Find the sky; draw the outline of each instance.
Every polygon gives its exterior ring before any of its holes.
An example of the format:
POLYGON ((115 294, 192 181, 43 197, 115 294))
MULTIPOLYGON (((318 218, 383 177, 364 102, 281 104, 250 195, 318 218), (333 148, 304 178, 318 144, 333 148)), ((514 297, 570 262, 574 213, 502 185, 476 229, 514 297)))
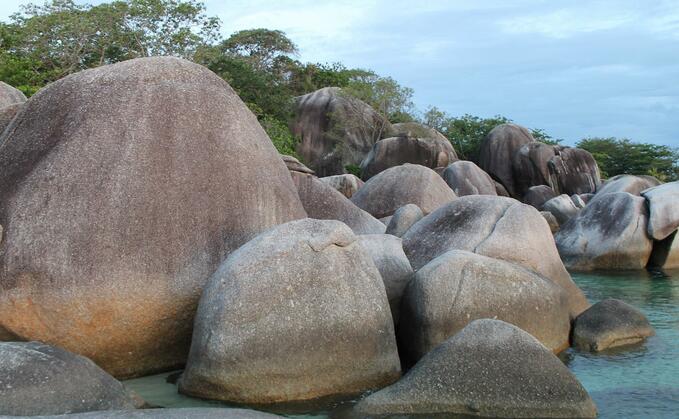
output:
MULTIPOLYGON (((414 101, 420 112, 433 105, 456 117, 467 113, 484 117, 503 115, 526 127, 539 128, 569 144, 590 136, 617 137, 679 147, 679 0, 455 0, 441 1, 361 0, 324 1, 316 0, 206 0, 207 14, 220 17, 225 37, 237 30, 263 27, 283 30, 299 47, 299 59, 304 62, 340 62, 349 67, 369 68, 415 90, 414 101)), ((0 19, 5 19, 27 0, 0 0, 0 19)))

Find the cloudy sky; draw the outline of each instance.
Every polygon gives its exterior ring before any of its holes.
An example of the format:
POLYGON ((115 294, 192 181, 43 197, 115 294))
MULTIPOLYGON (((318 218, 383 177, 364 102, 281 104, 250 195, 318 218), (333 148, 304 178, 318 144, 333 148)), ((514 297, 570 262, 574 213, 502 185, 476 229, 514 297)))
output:
MULTIPOLYGON (((526 126, 545 129, 548 133, 571 144, 586 136, 613 136, 679 147, 679 0, 599 0, 577 1, 555 0, 504 0, 392 1, 246 0, 206 0, 208 14, 220 16, 225 35, 241 29, 260 27, 283 30, 299 47, 301 61, 324 62, 341 62, 350 67, 370 68, 415 89, 415 103, 422 111, 431 104, 453 115, 471 114, 482 116, 505 115, 526 126)), ((1 0, 0 19, 4 19, 27 0, 1 0)))

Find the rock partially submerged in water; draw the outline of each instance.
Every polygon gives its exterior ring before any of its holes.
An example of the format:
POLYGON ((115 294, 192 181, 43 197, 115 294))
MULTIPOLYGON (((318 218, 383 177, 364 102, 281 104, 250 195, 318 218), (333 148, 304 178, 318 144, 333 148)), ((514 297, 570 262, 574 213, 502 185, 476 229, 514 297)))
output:
POLYGON ((595 418, 597 414, 593 401, 575 377, 560 360, 531 335, 514 326, 499 320, 482 319, 472 322, 460 332, 427 354, 397 383, 368 396, 357 404, 355 409, 359 415, 370 417, 429 417, 461 415, 489 417, 558 418, 595 418))
POLYGON ((457 161, 447 166, 441 175, 445 181, 455 193, 457 196, 474 195, 497 195, 494 181, 490 176, 475 164, 469 161, 457 161))
POLYGON ((233 408, 177 408, 147 409, 132 411, 102 411, 67 415, 53 416, 40 416, 35 419, 138 419, 227 419, 269 419, 282 418, 282 416, 262 412, 253 410, 233 408))
POLYGON ((377 218, 381 218, 391 215, 398 209, 407 204, 416 204, 426 215, 439 207, 456 198, 455 194, 437 173, 431 169, 420 165, 405 164, 400 166, 392 167, 371 178, 357 193, 352 196, 351 201, 359 207, 377 218))
POLYGON ((641 194, 648 202, 649 210, 648 235, 655 240, 663 240, 676 231, 679 226, 679 181, 675 181, 657 186, 643 191, 641 194))
POLYGON ((552 351, 559 352, 569 346, 570 319, 567 295, 561 287, 529 270, 510 263, 464 251, 453 250, 434 259, 418 271, 404 293, 398 337, 401 348, 410 362, 416 361, 441 343, 461 330, 473 320, 487 318, 499 319, 515 325, 530 333, 552 351))
POLYGON ((566 266, 571 269, 583 271, 602 269, 642 269, 646 267, 652 250, 652 242, 647 235, 647 212, 645 200, 626 192, 607 193, 594 199, 575 217, 561 227, 555 238, 558 250, 566 266))
POLYGON ((209 281, 200 300, 188 363, 179 383, 180 392, 193 396, 239 403, 260 404, 309 400, 322 397, 353 395, 390 384, 400 377, 400 362, 397 352, 392 318, 383 281, 373 261, 347 226, 337 221, 305 219, 280 225, 258 236, 240 248, 224 261, 209 281))
POLYGON ((612 348, 641 342, 648 337, 655 335, 655 331, 644 314, 634 307, 620 300, 614 299, 607 299, 595 304, 583 313, 575 320, 573 330, 573 345, 581 349, 596 352, 612 348))
POLYGON ((50 415, 113 409, 135 409, 144 403, 127 390, 122 384, 86 358, 55 347, 36 342, 0 342, 0 415, 21 416, 50 415))
POLYGON ((387 226, 386 234, 390 234, 398 237, 402 237, 406 233, 408 229, 418 221, 423 218, 424 215, 421 209, 415 204, 407 204, 397 210, 391 218, 387 226))

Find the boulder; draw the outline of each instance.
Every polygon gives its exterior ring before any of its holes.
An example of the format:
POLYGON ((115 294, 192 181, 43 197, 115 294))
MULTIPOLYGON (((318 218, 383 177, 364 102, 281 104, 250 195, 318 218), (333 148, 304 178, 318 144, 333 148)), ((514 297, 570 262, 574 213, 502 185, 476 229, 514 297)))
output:
POLYGON ((576 208, 581 209, 585 207, 586 206, 586 202, 585 201, 581 196, 582 195, 574 194, 570 196, 570 198, 572 202, 575 206, 576 208))
POLYGON ((442 205, 456 198, 455 194, 448 186, 439 175, 429 168, 419 165, 406 164, 390 168, 371 178, 357 193, 352 196, 351 201, 359 207, 377 218, 387 217, 403 206, 409 204, 416 204, 426 215, 442 205))
POLYGON ((647 189, 641 192, 641 195, 647 200, 649 209, 648 235, 656 240, 662 240, 675 232, 679 227, 679 181, 675 181, 647 189))
POLYGON ((366 180, 389 168, 407 163, 416 164, 431 168, 444 167, 457 160, 457 156, 450 142, 445 138, 421 138, 402 136, 383 139, 376 142, 361 164, 361 177, 366 180))
POLYGON ((257 119, 224 80, 200 65, 168 56, 136 59, 79 72, 52 83, 31 97, 0 137, 0 223, 5 229, 0 251, 0 326, 22 340, 39 340, 88 357, 115 377, 132 377, 180 367, 187 358, 194 315, 203 285, 225 256, 262 231, 281 223, 306 216, 287 170, 257 119))
POLYGON ((356 176, 352 174, 343 174, 320 178, 321 181, 332 187, 344 195, 345 197, 350 198, 362 187, 364 183, 361 179, 356 176))
POLYGON ((491 130, 480 145, 479 166, 497 181, 501 183, 510 195, 514 197, 518 196, 514 181, 514 174, 512 163, 515 153, 525 144, 535 142, 535 140, 530 132, 525 128, 515 124, 501 124, 491 130))
POLYGON ((570 320, 566 294, 562 288, 529 270, 514 264, 459 250, 452 250, 434 259, 418 271, 404 293, 398 337, 402 351, 409 361, 416 361, 438 345, 457 333, 473 320, 485 318, 499 319, 515 325, 530 333, 552 351, 559 352, 569 346, 570 320))
POLYGON ((540 142, 529 142, 521 146, 512 157, 511 162, 513 173, 515 197, 523 197, 530 187, 538 185, 550 185, 550 174, 548 168, 548 163, 556 154, 559 148, 552 145, 548 145, 540 142))
POLYGON ((303 164, 296 158, 292 156, 286 155, 280 155, 281 158, 289 171, 295 171, 310 174, 314 174, 314 171, 310 169, 303 164))
POLYGON ((623 175, 618 175, 607 180, 605 183, 601 184, 597 191, 590 201, 592 202, 601 198, 606 194, 613 193, 626 192, 636 196, 640 196, 642 191, 662 184, 656 178, 649 176, 623 175))
POLYGON ((540 211, 540 214, 544 217, 548 224, 552 233, 556 233, 559 229, 560 228, 560 224, 552 213, 548 211, 540 211))
POLYGON ((390 384, 400 377, 400 363, 396 347, 393 323, 383 281, 373 261, 347 226, 337 221, 305 219, 284 224, 263 233, 240 248, 225 260, 206 285, 198 309, 189 359, 179 383, 179 391, 190 396, 239 403, 260 404, 309 400, 322 397, 353 395, 390 384))
POLYGON ((499 182, 494 181, 496 193, 497 196, 511 197, 510 196, 509 194, 502 184, 498 183, 499 182))
POLYGON ((387 229, 385 225, 367 212, 359 208, 342 194, 334 188, 313 175, 296 172, 291 172, 292 179, 297 188, 299 196, 305 210, 310 218, 342 221, 350 227, 355 234, 382 234, 387 229))
POLYGON ((378 220, 383 223, 386 226, 388 226, 390 223, 393 216, 386 216, 388 217, 383 217, 378 220))
POLYGON ((444 180, 455 193, 457 196, 474 195, 497 195, 495 184, 491 177, 474 163, 469 161, 456 161, 448 166, 442 174, 444 180))
POLYGON ((594 193, 587 193, 583 194, 580 194, 578 195, 585 204, 585 205, 588 204, 595 195, 594 193))
POLYGON ((414 270, 418 270, 435 258, 451 250, 464 250, 523 266, 561 286, 568 293, 568 302, 573 318, 589 306, 580 289, 573 282, 560 259, 548 224, 536 209, 510 198, 481 195, 472 195, 458 198, 425 217, 409 229, 403 237, 403 246, 414 270))
POLYGON ((634 307, 618 299, 606 299, 595 304, 575 319, 573 330, 573 342, 574 346, 584 350, 596 352, 612 348, 641 342, 648 337, 655 335, 655 331, 644 314, 634 307))
POLYGON ((17 103, 0 108, 0 136, 4 130, 9 124, 23 106, 23 103, 17 103))
POLYGON ((7 106, 24 103, 27 99, 25 95, 19 90, 13 87, 4 82, 0 81, 0 109, 7 106))
POLYGON ((251 410, 235 408, 227 408, 209 407, 207 408, 161 408, 147 409, 132 411, 102 411, 74 414, 65 416, 61 415, 57 416, 39 416, 34 419, 138 419, 242 419, 269 419, 282 418, 282 416, 251 410))
POLYGON ((416 122, 404 122, 402 123, 396 123, 391 125, 393 136, 403 136, 419 138, 428 138, 449 141, 445 136, 435 129, 416 122))
POLYGON ((320 177, 346 173, 346 167, 350 165, 358 166, 376 142, 392 131, 389 122, 368 105, 334 87, 327 87, 296 98, 295 119, 291 125, 292 134, 301 139, 297 147, 297 153, 320 177))
POLYGON ((579 148, 563 147, 559 147, 558 151, 555 156, 550 159, 547 165, 549 173, 549 183, 557 194, 565 194, 569 195, 595 192, 601 183, 599 167, 595 159, 588 151, 579 148))
POLYGON ((386 230, 386 234, 390 234, 398 237, 402 237, 406 233, 408 229, 418 221, 423 218, 424 215, 421 209, 415 204, 407 204, 397 210, 391 218, 386 230))
POLYGON ((143 402, 125 389, 123 385, 88 359, 55 347, 36 342, 0 342, 0 415, 19 416, 52 415, 100 410, 119 409, 134 409, 141 406, 143 402))
POLYGON ((622 270, 629 269, 643 269, 649 260, 652 248, 652 241, 646 236, 647 222, 647 211, 644 199, 624 192, 606 194, 592 200, 578 215, 562 226, 555 236, 556 245, 565 264, 570 269, 584 271, 600 269, 622 270))
POLYGON ((530 334, 512 325, 499 320, 484 319, 473 321, 460 332, 427 354, 397 383, 368 396, 355 405, 356 412, 362 417, 463 417, 477 416, 503 418, 595 418, 597 414, 593 401, 576 378, 561 361, 530 334))
POLYGON ((562 194, 551 199, 544 203, 543 210, 552 213, 560 225, 562 225, 572 218, 577 215, 580 210, 574 203, 572 199, 568 195, 562 194))
POLYGON ((676 231, 661 241, 653 241, 653 248, 647 265, 647 269, 654 270, 679 269, 679 239, 676 239, 678 233, 676 231))
POLYGON ((403 251, 401 239, 392 235, 382 234, 377 234, 373 235, 364 235, 358 237, 358 242, 372 259, 380 274, 384 283, 391 311, 394 324, 398 324, 400 311, 401 301, 404 289, 413 276, 413 271, 409 261, 403 251))
POLYGON ((539 185, 530 187, 526 193, 523 198, 523 202, 534 207, 539 210, 542 210, 545 203, 556 196, 554 190, 550 187, 546 185, 539 185))

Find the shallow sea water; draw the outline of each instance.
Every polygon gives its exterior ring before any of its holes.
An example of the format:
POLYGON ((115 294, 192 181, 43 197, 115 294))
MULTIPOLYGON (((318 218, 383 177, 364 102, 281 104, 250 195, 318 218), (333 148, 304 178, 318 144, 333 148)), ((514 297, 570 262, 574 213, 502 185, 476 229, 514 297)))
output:
MULTIPOLYGON (((657 334, 643 343, 595 354, 570 349, 559 355, 562 360, 577 377, 595 401, 601 418, 679 418, 679 271, 672 271, 662 275, 643 272, 571 274, 592 304, 606 298, 618 298, 640 309, 649 319, 657 334)), ((191 398, 178 394, 170 372, 126 381, 126 385, 138 393, 150 404, 165 407, 219 407, 223 404, 191 398)), ((285 414, 285 416, 299 418, 346 418, 351 402, 322 408, 311 408, 307 414, 285 414)))

